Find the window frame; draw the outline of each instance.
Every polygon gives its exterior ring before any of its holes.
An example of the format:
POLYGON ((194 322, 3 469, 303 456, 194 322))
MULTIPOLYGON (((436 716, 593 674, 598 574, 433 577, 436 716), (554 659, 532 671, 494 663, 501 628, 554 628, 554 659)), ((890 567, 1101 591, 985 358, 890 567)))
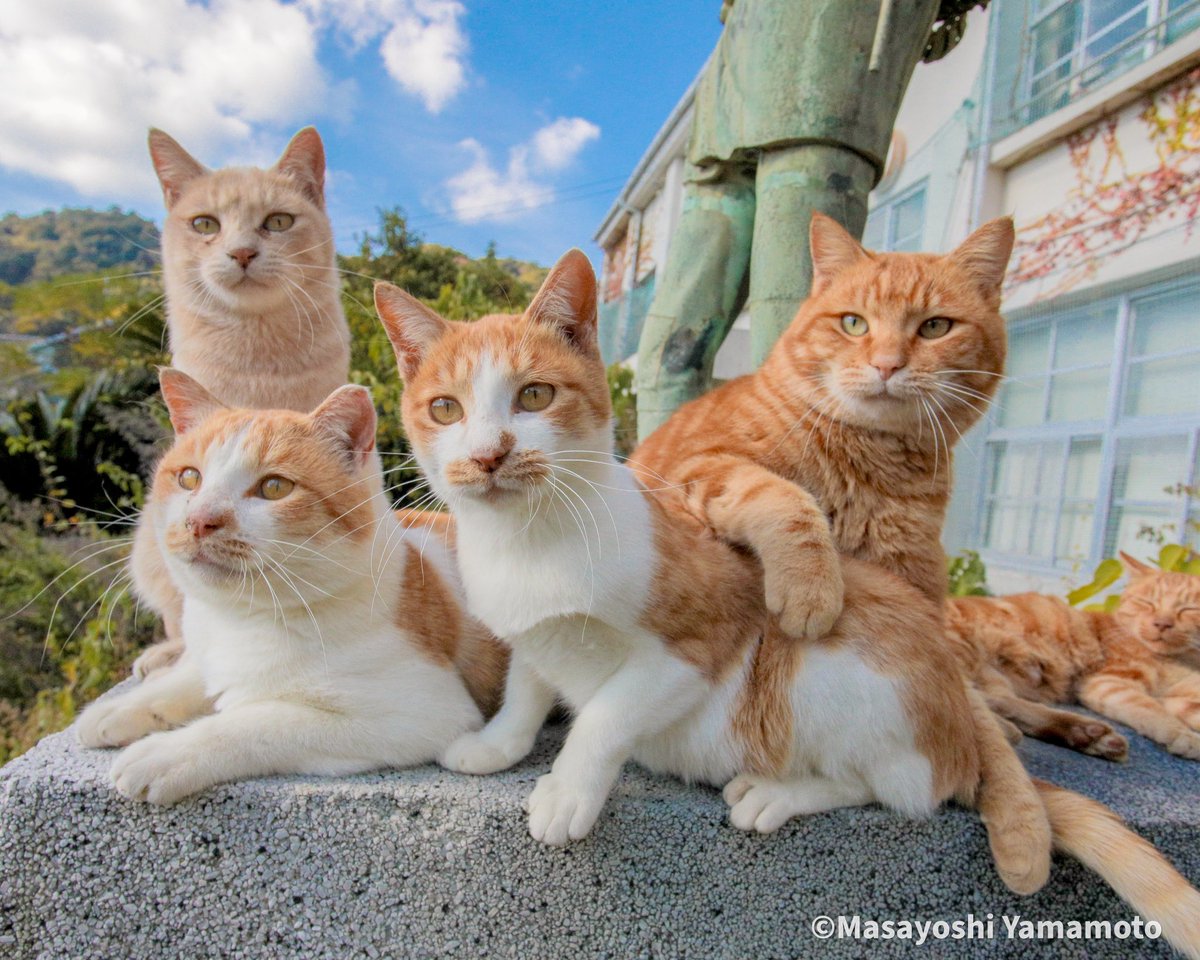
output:
MULTIPOLYGON (((895 238, 896 209, 901 205, 919 196, 921 200, 921 219, 920 238, 922 242, 915 249, 923 249, 923 240, 928 221, 927 215, 928 177, 925 177, 890 198, 885 202, 868 211, 868 220, 873 215, 884 216, 882 235, 884 245, 872 248, 880 252, 892 252, 896 251, 895 238)), ((867 228, 864 223, 864 242, 867 228)))

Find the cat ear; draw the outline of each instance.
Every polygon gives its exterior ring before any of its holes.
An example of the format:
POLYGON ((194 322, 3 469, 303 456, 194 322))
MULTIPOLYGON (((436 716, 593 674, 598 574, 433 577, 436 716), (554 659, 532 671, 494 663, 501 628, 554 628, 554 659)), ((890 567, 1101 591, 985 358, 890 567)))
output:
POLYGON ((350 456, 356 468, 362 468, 375 445, 377 417, 369 389, 359 385, 345 385, 332 392, 311 414, 313 421, 338 441, 350 456))
POLYGON ((170 210, 178 199, 185 185, 190 181, 208 172, 206 168, 192 157, 179 143, 166 133, 156 128, 151 128, 148 137, 149 152, 162 189, 166 208, 170 210))
POLYGON ((173 428, 177 436, 183 435, 213 414, 227 408, 194 379, 181 371, 170 367, 159 368, 159 379, 161 392, 168 409, 173 428))
POLYGON ((576 248, 565 253, 551 270, 526 312, 525 316, 528 321, 552 326, 579 350, 588 355, 599 355, 597 328, 597 286, 595 274, 590 261, 582 251, 576 248))
POLYGON ((810 225, 810 245, 813 268, 813 290, 828 285, 836 275, 848 267, 870 256, 857 240, 840 224, 825 214, 814 211, 810 225))
POLYGON ((293 178, 301 185, 306 195, 319 207, 324 206, 325 155, 322 140, 315 127, 310 126, 304 128, 294 135, 275 166, 276 170, 293 178))
POLYGON ((449 330, 448 323, 425 304, 393 284, 378 280, 374 288, 374 300, 376 309, 393 347, 402 379, 408 381, 417 371, 429 348, 449 330))
POLYGON ((1121 550, 1118 555, 1121 562, 1130 577, 1135 577, 1149 575, 1155 573, 1155 568, 1138 560, 1121 550))
POLYGON ((988 298, 999 301, 1003 282, 1015 239, 1014 225, 1011 217, 1002 217, 989 221, 980 227, 949 255, 975 282, 980 291, 988 298))

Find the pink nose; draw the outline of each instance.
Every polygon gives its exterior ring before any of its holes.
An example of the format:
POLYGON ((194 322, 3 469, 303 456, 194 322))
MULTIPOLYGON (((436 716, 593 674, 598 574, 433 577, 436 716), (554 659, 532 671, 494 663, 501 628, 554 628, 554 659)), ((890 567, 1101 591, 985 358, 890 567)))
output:
POLYGON ((882 381, 886 382, 899 370, 903 368, 904 364, 902 361, 876 361, 871 364, 879 373, 882 381))
POLYGON ((230 518, 228 513, 199 512, 188 516, 186 523, 188 530, 196 540, 201 540, 219 531, 228 525, 230 518))
POLYGON ((244 247, 232 250, 228 254, 229 257, 237 261, 242 268, 246 269, 251 261, 258 256, 258 251, 252 248, 244 247))
POLYGON ((489 451, 473 454, 471 459, 483 469, 486 473, 491 473, 498 469, 505 459, 509 450, 501 448, 496 448, 489 451))
POLYGON ((1155 627, 1161 631, 1164 631, 1170 629, 1174 626, 1174 621, 1170 619, 1156 618, 1154 622, 1155 627))

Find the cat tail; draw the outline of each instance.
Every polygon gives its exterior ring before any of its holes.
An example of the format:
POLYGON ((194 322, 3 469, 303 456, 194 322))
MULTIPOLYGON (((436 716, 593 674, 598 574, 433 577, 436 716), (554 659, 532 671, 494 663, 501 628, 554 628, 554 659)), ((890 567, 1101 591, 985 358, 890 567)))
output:
POLYGON ((971 804, 978 813, 988 833, 989 844, 997 871, 1003 882, 1015 892, 1024 895, 1034 893, 1045 884, 1049 876, 1053 842, 1051 824, 1041 795, 1009 741, 1004 730, 980 693, 968 683, 967 694, 973 715, 976 744, 979 757, 979 777, 971 804))
POLYGON ((1165 939, 1180 952, 1193 960, 1200 960, 1200 895, 1153 845, 1127 828, 1115 813, 1100 803, 1046 782, 1034 779, 1050 820, 1056 848, 1072 856, 1097 873, 1145 920, 1153 920, 1161 925, 1165 939))

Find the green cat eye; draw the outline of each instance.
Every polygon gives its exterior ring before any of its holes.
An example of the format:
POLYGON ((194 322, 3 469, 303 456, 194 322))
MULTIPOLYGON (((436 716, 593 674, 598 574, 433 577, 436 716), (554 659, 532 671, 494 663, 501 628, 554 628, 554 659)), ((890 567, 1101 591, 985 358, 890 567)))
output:
POLYGON ((841 325, 844 332, 851 336, 856 337, 862 336, 868 332, 869 327, 867 321, 860 316, 853 314, 845 314, 841 319, 841 325))
POLYGON ((201 475, 199 471, 191 467, 182 469, 177 475, 177 481, 180 487, 188 491, 192 491, 198 488, 201 482, 201 475))
POLYGON ((430 415, 438 424, 447 425, 454 423, 462 419, 464 414, 461 404, 455 399, 448 397, 439 397, 430 402, 430 415))
POLYGON ((212 235, 217 234, 220 230, 220 223, 216 218, 206 215, 202 215, 192 218, 191 225, 196 232, 206 235, 212 235))
POLYGON ((518 395, 517 402, 521 409, 530 412, 537 412, 546 408, 554 398, 555 389, 552 385, 544 383, 533 383, 524 387, 518 395))
POLYGON ((943 317, 935 317, 925 320, 918 329, 918 335, 926 339, 937 339, 947 334, 953 325, 953 320, 943 317))
POLYGON ((258 490, 259 495, 265 500, 279 500, 291 493, 295 486, 294 482, 289 479, 279 476, 268 476, 261 481, 258 490))
POLYGON ((294 223, 295 219, 293 215, 286 213, 273 213, 266 218, 263 224, 263 228, 271 232, 280 232, 288 230, 294 223))

